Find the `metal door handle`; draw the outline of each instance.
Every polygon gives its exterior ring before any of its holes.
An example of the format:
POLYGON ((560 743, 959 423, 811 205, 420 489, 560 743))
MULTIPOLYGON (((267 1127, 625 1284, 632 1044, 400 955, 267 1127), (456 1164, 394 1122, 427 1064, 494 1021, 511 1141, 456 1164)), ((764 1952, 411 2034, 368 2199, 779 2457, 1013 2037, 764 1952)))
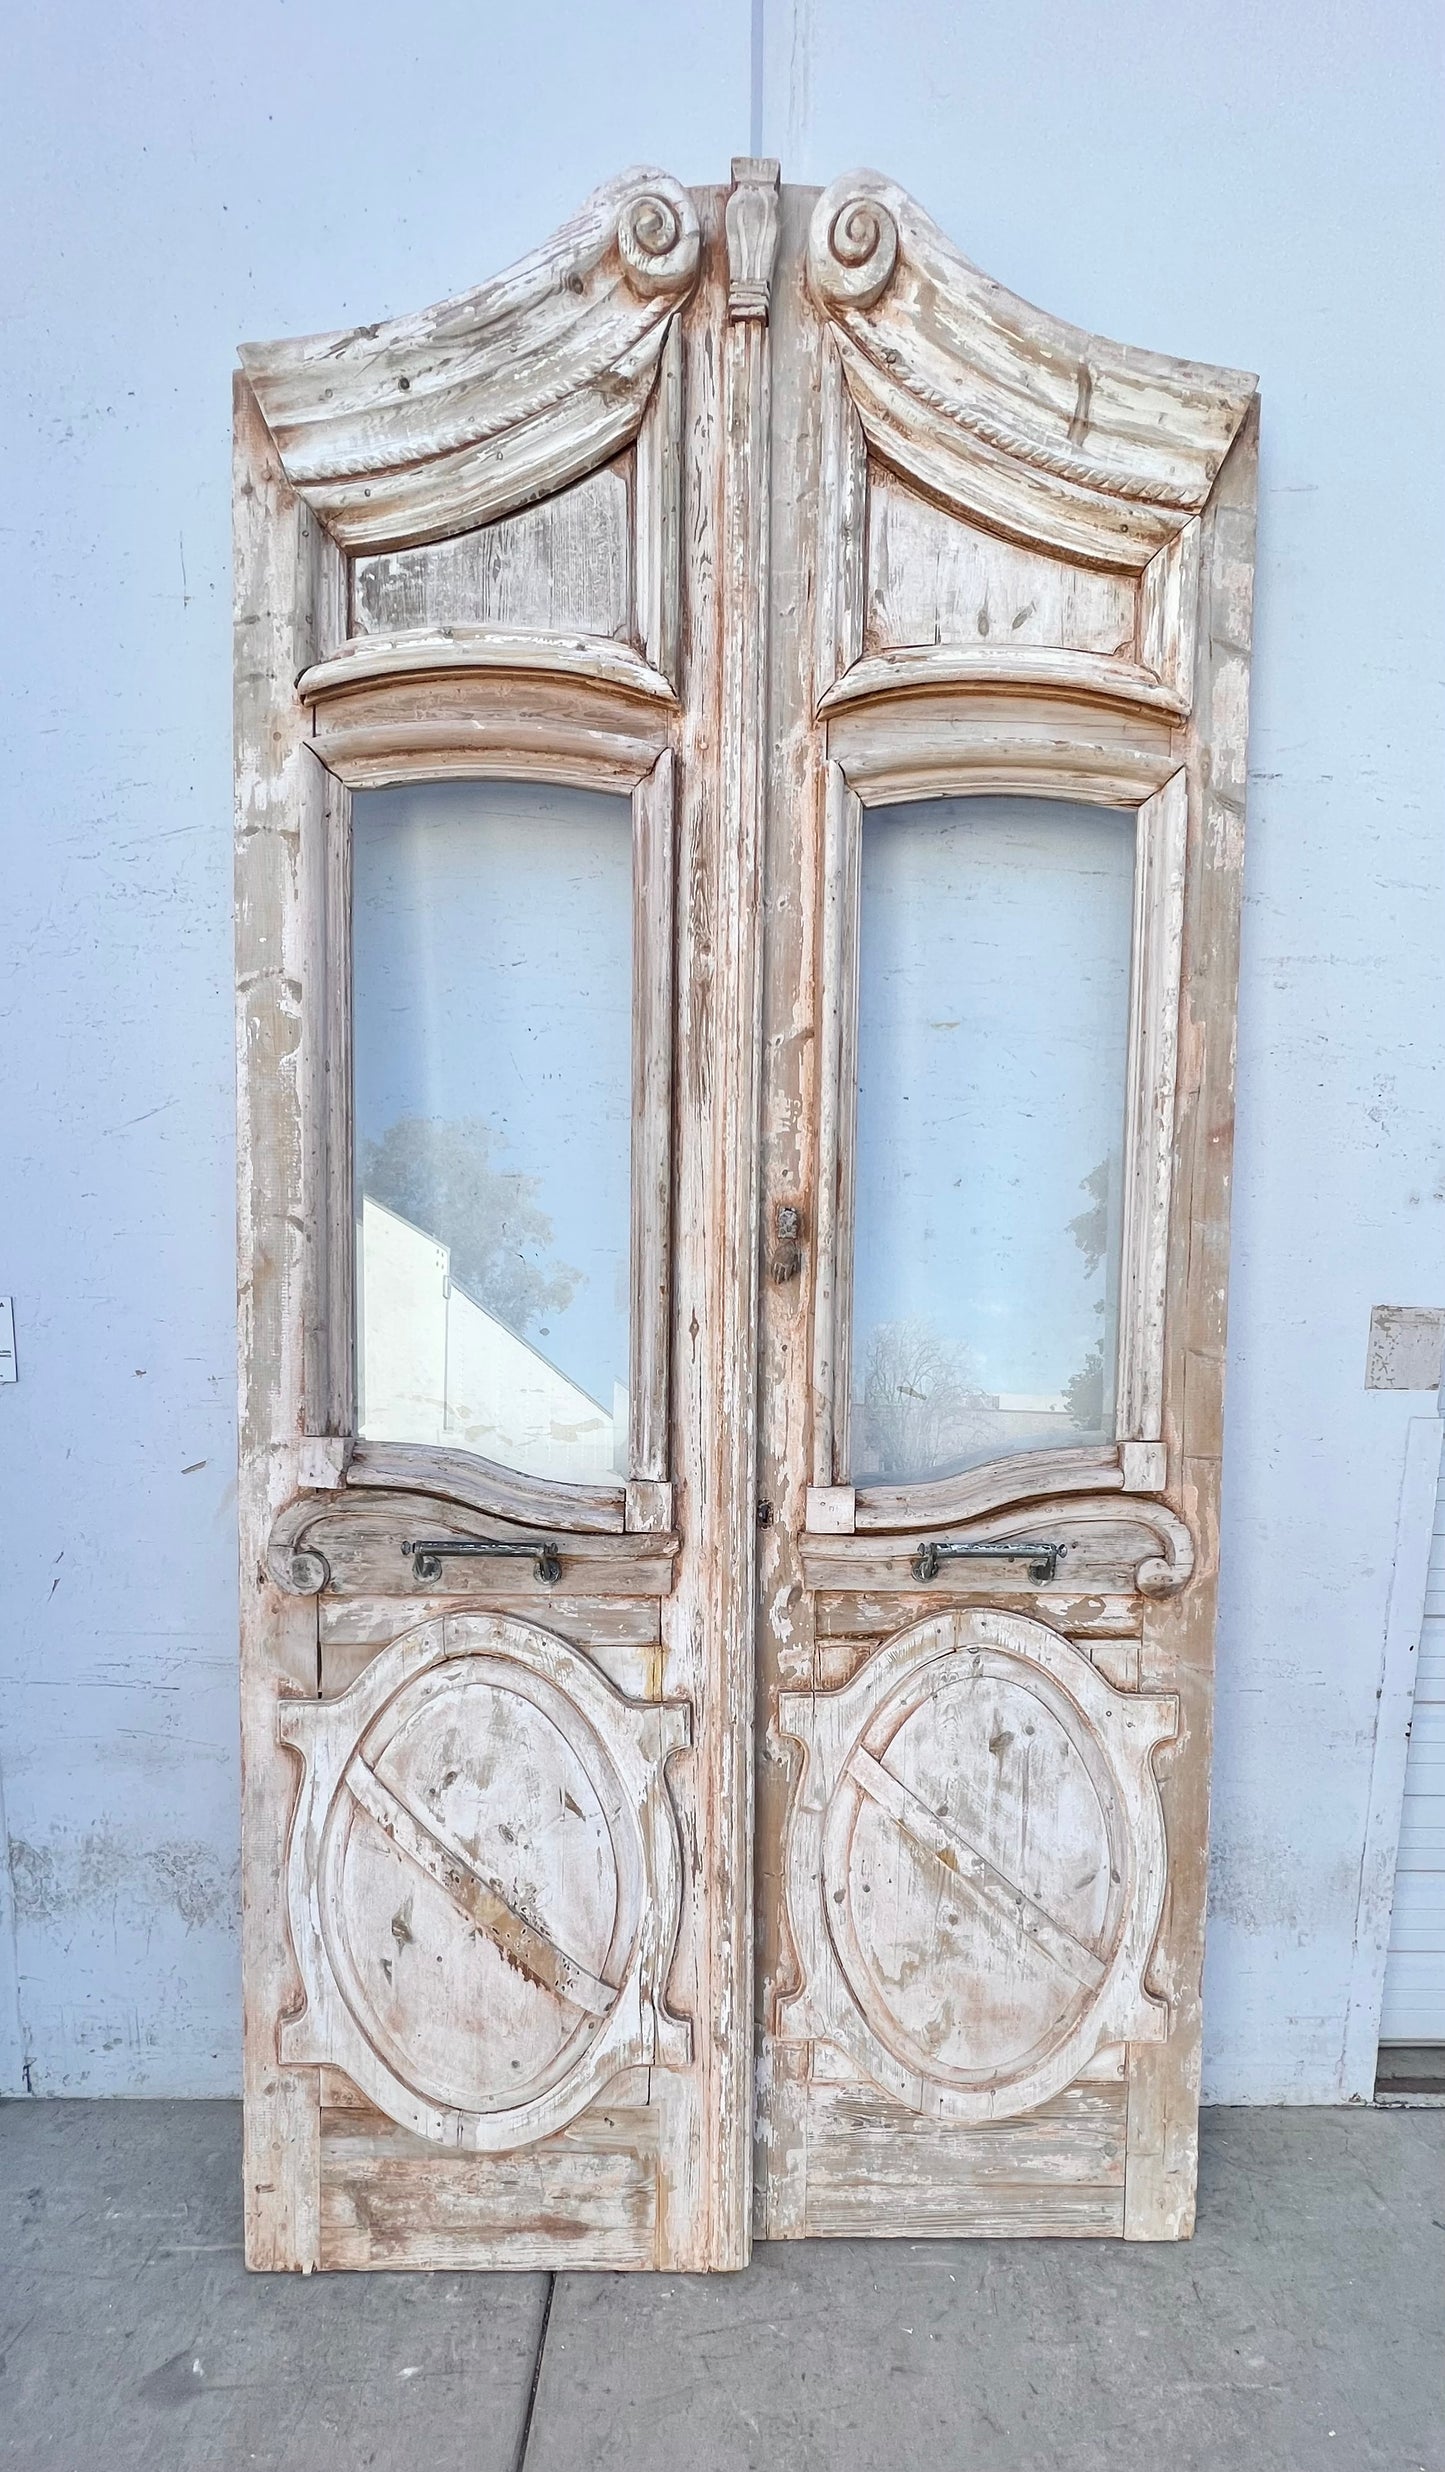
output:
POLYGON ((535 1578, 550 1585, 561 1577, 562 1567, 556 1544, 549 1540, 425 1539, 403 1543, 401 1551, 412 1560, 414 1577, 421 1582, 435 1582, 442 1578, 442 1559, 454 1557, 532 1557, 535 1578))
POLYGON ((802 1266, 802 1212, 796 1205, 779 1204, 775 1211, 775 1241, 770 1264, 770 1274, 775 1284, 784 1285, 799 1276, 802 1266))
POLYGON ((944 1559, 999 1559, 1028 1560, 1030 1578, 1036 1582, 1049 1583, 1056 1578, 1059 1561, 1069 1547, 1055 1542, 1032 1540, 1001 1542, 939 1542, 930 1540, 919 1543, 910 1565, 913 1574, 921 1583, 936 1579, 944 1559))

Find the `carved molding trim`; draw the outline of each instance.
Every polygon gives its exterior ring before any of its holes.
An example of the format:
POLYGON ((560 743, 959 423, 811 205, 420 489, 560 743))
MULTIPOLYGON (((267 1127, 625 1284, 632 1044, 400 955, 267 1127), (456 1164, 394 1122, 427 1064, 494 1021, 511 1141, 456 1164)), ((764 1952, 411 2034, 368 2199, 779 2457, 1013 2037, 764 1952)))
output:
MULTIPOLYGON (((850 1534, 806 1533, 800 1541, 804 1575, 809 1589, 918 1593, 920 1583, 912 1564, 920 1541, 1001 1542, 1024 1538, 1058 1542, 1063 1551, 1051 1589, 1059 1596, 1134 1590, 1153 1599, 1177 1594, 1188 1584, 1195 1567, 1195 1543, 1188 1525, 1164 1503, 1122 1491, 1018 1500, 968 1520, 920 1516, 907 1527, 895 1521, 890 1534, 871 1529, 850 1534)), ((932 1587, 941 1593, 1037 1594, 1021 1563, 945 1561, 932 1587)))
POLYGON ((1202 508, 1255 390, 1251 375, 1120 346, 1039 311, 980 273, 897 185, 868 170, 835 180, 818 201, 810 231, 807 274, 814 297, 834 328, 850 393, 872 449, 947 505, 1021 538, 1085 562, 1139 570, 1202 508))
POLYGON ((666 173, 643 167, 604 184, 546 244, 490 283, 416 315, 337 333, 244 346, 240 356, 291 483, 346 549, 373 549, 434 540, 493 520, 570 485, 628 444, 640 427, 674 312, 695 287, 701 249, 697 214, 687 191, 666 173))
POLYGON ((330 656, 310 666, 296 682, 300 700, 312 703, 356 685, 409 676, 432 676, 471 672, 562 677, 666 707, 676 706, 676 695, 669 681, 625 643, 614 638, 554 633, 545 630, 459 624, 351 637, 330 656))
MULTIPOLYGON (((624 1698, 582 1653, 530 1621, 479 1613, 447 1615, 418 1624, 377 1657, 337 1700, 283 1699, 276 1709, 277 1734, 306 1764, 290 1838, 287 1920, 307 2003, 279 2027, 282 2065, 336 2065, 388 2117, 441 2147, 476 2153, 514 2151, 564 2127, 621 2067, 688 2065, 691 2027, 665 2010, 662 1985, 678 1934, 683 1857, 664 1764, 691 1739, 691 1708, 682 1701, 642 1704, 624 1698), (530 1911, 537 1861, 518 1858, 519 1887, 490 1875, 472 1840, 527 1845, 568 1781, 595 1808, 594 1836, 616 1870, 614 1920, 585 1955, 568 1946, 580 1917, 530 1911), (531 2017, 511 2015, 518 2053, 500 2099, 476 2086, 475 2029, 506 2046, 507 2021, 487 1999, 486 1949, 530 1989, 531 2017), (493 1773, 486 1740, 490 1714, 525 1706, 544 1773, 493 1773), (452 2001, 473 2002, 472 2032, 460 2035, 429 1979, 445 1965, 452 2001), (515 1834, 497 1823, 497 1797, 515 1802, 515 1834), (399 1963, 416 1942, 428 1964, 399 1963), (400 1888, 406 1892, 387 1932, 386 1915, 400 1888)), ((553 1900, 566 1904, 566 1873, 549 1882, 553 1900)))
POLYGON ((514 1509, 506 1516, 458 1503, 439 1491, 348 1487, 296 1496, 279 1510, 268 1532, 265 1560, 270 1579, 287 1596, 375 1597, 402 1603, 436 1597, 507 1599, 545 1606, 557 1595, 657 1597, 669 1594, 680 1541, 675 1530, 631 1531, 582 1525, 563 1503, 555 1511, 514 1509), (419 1538, 463 1548, 439 1578, 418 1573, 413 1546, 419 1538), (505 1557, 466 1551, 483 1543, 506 1548, 505 1557), (553 1547, 553 1569, 544 1572, 536 1547, 553 1547))
POLYGON ((732 186, 724 213, 729 275, 728 320, 767 320, 770 304, 772 276, 779 235, 779 165, 775 159, 735 158, 732 165, 732 186))
POLYGON ((803 1986, 783 2007, 785 2041, 820 2035, 845 2050, 863 2075, 923 2116, 972 2123, 1022 2116, 1060 2092, 1105 2044, 1163 2040, 1170 2017, 1144 1980, 1163 1905, 1167 1855, 1152 1753, 1179 1730, 1177 1699, 1117 1692, 1078 1649, 1041 1621, 983 1608, 943 1611, 896 1634, 838 1691, 781 1692, 778 1726, 807 1750, 790 1814, 785 1879, 803 1986), (1004 1769, 1018 1726, 1003 1724, 1003 1707, 1031 1732, 1041 1727, 1072 1776, 1083 1827, 1096 1830, 1095 1862, 1108 1890, 1085 1921, 1076 1877, 1014 1833, 1028 1822, 1027 1775, 1004 1769), (960 1742, 997 1720, 996 1777, 972 1793, 954 1755, 960 1742), (1021 2023, 1000 2002, 999 1935, 1016 1935, 1021 2023), (910 1863, 924 1880, 934 1865, 937 1893, 921 1900, 908 1894, 910 1863), (930 1974, 942 1976, 952 1996, 931 2007, 924 1995, 930 1974), (973 1965, 994 1997, 971 1997, 973 1965))

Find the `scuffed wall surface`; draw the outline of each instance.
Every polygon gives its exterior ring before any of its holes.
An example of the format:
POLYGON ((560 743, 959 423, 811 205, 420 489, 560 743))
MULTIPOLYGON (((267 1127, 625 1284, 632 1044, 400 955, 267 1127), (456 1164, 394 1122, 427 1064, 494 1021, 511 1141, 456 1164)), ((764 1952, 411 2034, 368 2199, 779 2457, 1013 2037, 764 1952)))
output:
POLYGON ((0 989, 0 1292, 16 1293, 20 1384, 0 1393, 0 1765, 10 1834, 14 1932, 0 1903, 0 2084, 47 2093, 231 2094, 238 2084, 230 694, 230 374, 238 341, 409 310, 479 280, 542 239, 596 183, 632 160, 660 160, 697 181, 721 177, 747 120, 747 55, 734 0, 689 10, 686 43, 659 43, 656 16, 638 7, 422 5, 404 18, 370 0, 198 11, 174 1, 123 11, 61 3, 12 27, 7 68, 4 436, 9 634, 4 670, 7 953, 0 989))
POLYGON ((1431 1400, 1363 1390, 1371 1305, 1445 1302, 1445 1179, 1441 615, 1445 498, 1441 483, 1441 24, 1426 0, 1244 10, 1219 0, 1116 0, 1085 10, 1046 0, 955 10, 923 0, 890 12, 887 42, 872 0, 775 0, 770 8, 763 138, 798 178, 824 179, 859 159, 880 165, 907 186, 989 274, 1079 325, 1169 352, 1258 370, 1263 394, 1260 523, 1243 954, 1210 1927, 1205 1991, 1205 2094, 1216 2101, 1336 2100, 1371 2090, 1343 2061, 1373 1737, 1408 1419, 1431 1400))
MULTIPOLYGON (((673 23, 626 0, 509 10, 426 0, 403 19, 370 0, 226 11, 69 4, 29 12, 8 59, 5 455, 8 604, 0 1289, 16 1292, 21 1384, 0 1394, 0 1773, 12 1852, 0 1897, 0 2068, 40 2092, 231 2093, 237 2084, 229 693, 229 373, 237 341, 409 310, 477 280, 541 238, 596 180, 639 158, 711 181, 749 141, 750 0, 712 0, 673 23)), ((1329 2100, 1350 2091, 1341 2062, 1379 1667, 1407 1418, 1426 1402, 1362 1390, 1370 1305, 1444 1302, 1440 776, 1438 12, 1416 0, 1390 7, 1037 0, 766 0, 760 136, 796 181, 872 161, 903 181, 985 269, 1058 314, 1133 341, 1262 371, 1265 427, 1244 980, 1213 1916, 1207 1989, 1208 2089, 1216 2098, 1329 2100)))

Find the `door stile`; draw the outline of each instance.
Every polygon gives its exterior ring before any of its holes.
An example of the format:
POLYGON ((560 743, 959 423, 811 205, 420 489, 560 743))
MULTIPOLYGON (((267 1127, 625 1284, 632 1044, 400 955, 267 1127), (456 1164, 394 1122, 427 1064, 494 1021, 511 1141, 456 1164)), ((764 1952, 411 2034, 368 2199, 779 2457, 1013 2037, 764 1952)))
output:
POLYGON ((695 1542, 664 1612, 665 1641, 697 1709, 693 1859, 702 1925, 692 1962, 700 2088, 697 2227, 681 2265, 740 2268, 750 2253, 753 2051, 753 1649, 755 1553, 760 929, 758 897, 762 825, 769 514, 769 291, 776 231, 777 165, 739 161, 730 195, 699 195, 705 270, 685 335, 687 400, 683 534, 690 547, 688 654, 680 738, 678 1179, 674 1351, 680 1522, 695 1542))
POLYGON ((1196 1545, 1196 1583, 1180 1595, 1149 1603, 1143 1621, 1140 1684, 1145 1691, 1165 1687, 1179 1697, 1180 1733, 1155 1762, 1169 1847, 1170 1891, 1149 1971, 1150 1987, 1170 2002, 1173 2024, 1167 2042, 1130 2048, 1124 2238, 1175 2239, 1190 2235, 1195 2216, 1205 1915, 1206 1907, 1235 1072, 1235 1013, 1244 846, 1259 412, 1251 404, 1204 511, 1188 772, 1189 805, 1170 1248, 1165 1314, 1164 1427, 1171 1481, 1196 1545))
POLYGON ((246 2257, 251 2266, 313 2270, 320 2258, 320 2114, 317 2072, 280 2066, 276 2019, 301 2007, 303 1993, 286 1926, 285 1889, 293 1765, 278 1748, 280 1701, 318 1690, 317 1601, 284 1593, 266 1569, 269 1531, 297 1484, 298 1446, 307 1422, 307 1302, 314 1279, 312 1237, 299 1206, 304 1161, 305 1006, 321 959, 315 901, 297 902, 297 885, 316 891, 327 844, 327 777, 308 748, 306 714, 289 693, 291 682, 319 654, 341 587, 341 560, 325 529, 289 484, 248 382, 236 378, 237 859, 238 991, 238 1243, 240 1568, 246 2257))
POLYGON ((758 2237, 787 2237, 803 2228, 805 2089, 786 2074, 796 2050, 774 2040, 775 2006, 801 1982, 788 1919, 784 1850, 797 1747, 781 1740, 774 1717, 778 1692, 814 1686, 814 1600, 804 1587, 799 1542, 814 1446, 810 1343, 836 1201, 814 1174, 813 1132, 826 1078, 817 1032, 822 940, 831 920, 823 882, 827 773, 815 724, 815 640, 824 596, 831 644, 837 577, 819 573, 816 518, 823 440, 817 415, 826 347, 805 290, 806 239, 816 190, 785 188, 778 276, 773 295, 774 359, 768 826, 764 863, 763 1051, 767 1061, 760 1134, 764 1272, 760 1292, 757 1727, 758 2096, 755 2227, 758 2237), (776 1238, 777 1211, 799 1211, 801 1257, 793 1276, 776 1238))

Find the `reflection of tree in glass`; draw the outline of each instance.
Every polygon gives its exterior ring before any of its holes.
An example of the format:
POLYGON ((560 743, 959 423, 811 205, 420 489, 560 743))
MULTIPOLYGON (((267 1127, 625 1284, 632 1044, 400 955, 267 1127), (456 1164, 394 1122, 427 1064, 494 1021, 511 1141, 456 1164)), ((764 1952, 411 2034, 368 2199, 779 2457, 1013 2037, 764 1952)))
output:
POLYGON ((878 1326, 871 1335, 860 1400, 862 1461, 887 1477, 915 1477, 963 1454, 986 1433, 986 1419, 978 1413, 994 1404, 969 1378, 967 1350, 948 1344, 931 1324, 919 1319, 878 1326))
POLYGON ((1091 1278, 1105 1258, 1109 1243, 1109 1199, 1112 1162, 1107 1156, 1081 1183, 1081 1189, 1090 1196, 1090 1207, 1068 1223, 1068 1231, 1085 1257, 1086 1275, 1091 1278))
MULTIPOLYGON (((1112 1162, 1107 1156, 1082 1182, 1081 1189, 1090 1196, 1090 1206, 1068 1223, 1069 1232, 1085 1257, 1086 1276, 1092 1279, 1109 1250, 1109 1203, 1112 1162)), ((1102 1346, 1094 1347, 1064 1387, 1064 1397, 1071 1422, 1082 1431, 1095 1434, 1102 1429, 1104 1410, 1104 1368, 1102 1346)), ((1100 1297, 1093 1309, 1101 1318, 1106 1312, 1106 1299, 1100 1297)))
POLYGON ((552 1222, 534 1201, 540 1177, 493 1168, 490 1157, 497 1133, 486 1120, 474 1117, 448 1120, 411 1117, 394 1122, 380 1139, 365 1144, 361 1173, 363 1191, 450 1249, 452 1275, 473 1298, 520 1336, 545 1312, 566 1310, 584 1274, 543 1258, 553 1238, 552 1222))

